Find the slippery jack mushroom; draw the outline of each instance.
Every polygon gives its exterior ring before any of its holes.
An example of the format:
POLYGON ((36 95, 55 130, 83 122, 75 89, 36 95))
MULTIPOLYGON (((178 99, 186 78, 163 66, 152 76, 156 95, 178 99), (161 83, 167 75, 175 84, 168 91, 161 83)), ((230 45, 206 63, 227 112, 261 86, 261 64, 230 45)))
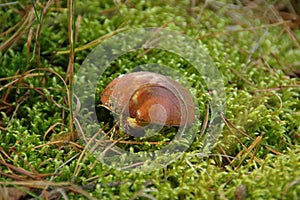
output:
POLYGON ((140 72, 135 72, 123 75, 121 75, 108 84, 101 94, 101 102, 111 110, 115 115, 119 116, 123 129, 128 134, 140 137, 144 135, 144 131, 149 125, 170 126, 178 127, 185 126, 190 126, 195 120, 195 109, 193 99, 187 90, 181 85, 167 76, 151 72, 142 71, 140 72))

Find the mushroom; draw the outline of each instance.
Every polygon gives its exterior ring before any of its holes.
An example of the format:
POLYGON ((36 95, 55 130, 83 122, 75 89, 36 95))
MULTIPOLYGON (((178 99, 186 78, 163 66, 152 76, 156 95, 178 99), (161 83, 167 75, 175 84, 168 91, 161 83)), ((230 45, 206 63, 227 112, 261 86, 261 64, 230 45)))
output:
POLYGON ((123 123, 125 131, 142 129, 150 124, 155 124, 163 126, 175 126, 173 127, 190 126, 195 120, 194 102, 188 91, 181 85, 169 77, 159 74, 151 72, 142 71, 140 72, 135 72, 123 75, 121 75, 108 84, 101 94, 101 102, 117 115, 119 116, 123 123))

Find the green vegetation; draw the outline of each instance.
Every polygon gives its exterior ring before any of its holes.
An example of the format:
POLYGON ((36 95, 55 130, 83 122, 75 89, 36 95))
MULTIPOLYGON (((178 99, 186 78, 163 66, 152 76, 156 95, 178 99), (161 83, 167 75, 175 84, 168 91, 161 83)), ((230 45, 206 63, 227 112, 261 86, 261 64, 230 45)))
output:
MULTIPOLYGON (((300 199, 300 194, 300 66, 300 23, 296 19, 291 22, 280 20, 282 11, 277 5, 279 1, 270 1, 266 4, 243 4, 239 1, 209 1, 157 1, 106 1, 73 1, 40 1, 34 5, 31 1, 19 1, 15 3, 0 3, 0 102, 0 199, 13 194, 19 197, 45 199, 201 199, 300 199), (193 39, 205 49, 222 75, 226 93, 226 108, 219 116, 224 125, 220 137, 207 156, 201 156, 203 139, 200 135, 202 129, 197 130, 196 138, 181 158, 163 168, 143 173, 134 173, 115 169, 100 162, 86 149, 72 116, 72 99, 70 93, 73 79, 87 55, 100 43, 122 31, 144 27, 160 27, 179 32, 193 39)), ((108 83, 120 74, 129 72, 141 64, 156 63, 170 67, 190 83, 190 91, 198 101, 201 123, 205 128, 207 105, 210 100, 206 86, 203 80, 186 60, 169 52, 158 50, 148 51, 126 53, 110 65, 99 79, 97 91, 96 104, 100 103, 99 94, 108 83)), ((151 150, 157 148, 154 144, 141 145, 141 149, 151 150)), ((286 1, 288 5, 296 6, 294 1, 286 1)), ((130 143, 124 143, 124 148, 130 148, 130 143)), ((299 18, 299 7, 295 7, 296 13, 299 18)), ((135 139, 128 137, 127 142, 135 139)), ((111 127, 103 130, 108 132, 111 127)))

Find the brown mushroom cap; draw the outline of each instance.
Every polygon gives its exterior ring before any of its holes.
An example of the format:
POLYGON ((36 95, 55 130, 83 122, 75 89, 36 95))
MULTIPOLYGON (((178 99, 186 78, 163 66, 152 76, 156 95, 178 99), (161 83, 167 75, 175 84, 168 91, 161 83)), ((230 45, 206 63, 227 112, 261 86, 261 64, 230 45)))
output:
POLYGON ((107 85, 107 86, 103 91, 101 95, 101 102, 108 107, 114 112, 134 119, 138 122, 152 123, 167 126, 176 126, 191 125, 195 120, 195 111, 193 99, 187 90, 177 82, 166 76, 150 72, 146 72, 135 72, 128 74, 119 76, 107 85))

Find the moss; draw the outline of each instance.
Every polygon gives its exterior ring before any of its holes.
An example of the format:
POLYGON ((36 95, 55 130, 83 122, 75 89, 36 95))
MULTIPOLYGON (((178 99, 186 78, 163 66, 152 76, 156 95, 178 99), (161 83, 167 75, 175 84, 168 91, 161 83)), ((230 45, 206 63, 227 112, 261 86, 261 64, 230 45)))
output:
MULTIPOLYGON (((202 2, 184 1, 136 1, 116 2, 108 1, 76 2, 74 16, 76 22, 75 48, 79 48, 112 32, 121 27, 126 30, 142 27, 164 27, 169 30, 178 31, 194 39, 210 56, 214 64, 222 74, 226 92, 226 109, 218 115, 220 121, 225 121, 221 136, 208 152, 203 152, 203 139, 209 132, 205 131, 203 137, 199 136, 201 126, 197 131, 196 138, 181 158, 162 168, 147 172, 133 173, 115 169, 98 160, 89 152, 83 151, 84 142, 82 138, 70 139, 70 133, 73 128, 69 123, 71 119, 67 96, 66 80, 69 56, 61 52, 69 49, 67 1, 57 2, 51 6, 47 13, 41 14, 46 2, 35 4, 37 13, 44 20, 42 25, 38 20, 28 25, 23 35, 18 38, 9 49, 0 52, 0 160, 29 171, 35 170, 39 173, 57 173, 56 175, 43 178, 57 184, 67 182, 81 187, 87 193, 65 187, 69 199, 93 198, 101 199, 234 199, 238 192, 247 199, 298 199, 300 195, 300 169, 299 135, 300 129, 299 78, 291 78, 287 75, 293 66, 297 68, 300 51, 297 43, 291 39, 291 34, 286 33, 281 26, 270 26, 267 19, 259 17, 261 13, 243 12, 228 0, 222 9, 214 9, 218 4, 211 3, 204 8, 202 2), (37 39, 33 35, 32 40, 28 43, 30 36, 29 30, 36 34, 41 24, 41 31, 37 39)), ((191 87, 190 91, 198 102, 201 124, 205 122, 206 106, 211 100, 205 79, 183 58, 173 53, 161 50, 128 52, 113 62, 102 75, 98 82, 96 104, 100 101, 99 94, 108 83, 120 74, 129 72, 137 66, 153 63, 168 66, 182 76, 178 81, 183 77, 191 87)), ((22 2, 17 5, 1 5, 0 24, 4 24, 0 36, 1 46, 17 31, 3 33, 18 23, 33 4, 22 2)), ((94 45, 86 49, 75 52, 75 74, 94 45)), ((0 185, 16 184, 12 178, 0 175, 0 185)), ((4 174, 11 174, 12 170, 1 164, 0 171, 4 174)), ((148 144, 134 147, 149 150, 156 148, 148 144)), ((37 189, 30 192, 40 196, 43 190, 37 189)), ((298 29, 292 32, 297 39, 300 33, 298 29)), ((118 146, 130 149, 130 144, 118 146)), ((19 173, 29 181, 34 179, 19 173)), ((48 191, 53 191, 57 186, 53 185, 48 191)))

